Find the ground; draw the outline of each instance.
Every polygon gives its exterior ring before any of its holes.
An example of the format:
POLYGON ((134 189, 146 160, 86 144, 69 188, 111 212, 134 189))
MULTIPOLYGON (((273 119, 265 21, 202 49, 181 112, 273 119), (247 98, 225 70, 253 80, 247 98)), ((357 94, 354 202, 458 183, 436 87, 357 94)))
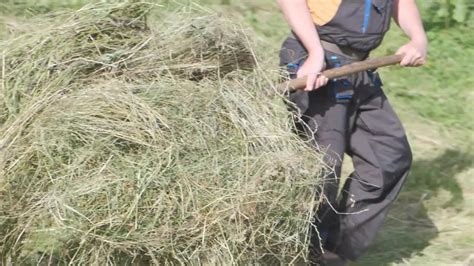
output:
MULTIPOLYGON (((419 69, 403 69, 392 67, 381 71, 385 89, 406 128, 414 154, 414 162, 412 172, 405 187, 371 249, 367 253, 356 265, 474 265, 474 183, 473 146, 474 142, 472 132, 474 128, 472 102, 474 98, 474 78, 471 60, 474 56, 472 28, 461 26, 444 29, 429 21, 425 21, 431 44, 428 65, 419 69)), ((267 0, 253 0, 237 1, 231 0, 229 5, 219 5, 230 1, 205 0, 198 4, 236 20, 244 27, 253 28, 264 65, 276 64, 279 45, 288 33, 288 29, 276 6, 275 1, 267 0)), ((393 53, 406 40, 401 32, 394 27, 383 44, 375 53, 380 55, 393 53)), ((0 13, 0 38, 5 35, 6 30, 15 26, 23 20, 25 11, 8 12, 0 13)), ((40 11, 57 8, 59 2, 64 6, 65 1, 45 1, 40 11)), ((13 7, 12 3, 23 3, 29 5, 24 1, 7 0, 3 7, 13 7)), ((73 7, 88 1, 71 1, 73 7)), ((346 173, 350 171, 350 161, 345 169, 346 173)))

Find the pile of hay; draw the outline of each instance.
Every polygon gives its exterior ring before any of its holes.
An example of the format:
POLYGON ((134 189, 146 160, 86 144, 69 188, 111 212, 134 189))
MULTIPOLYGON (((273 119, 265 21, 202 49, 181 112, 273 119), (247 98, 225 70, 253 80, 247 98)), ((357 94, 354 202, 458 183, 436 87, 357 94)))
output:
POLYGON ((2 43, 2 82, 0 95, 0 254, 3 263, 24 264, 50 263, 57 264, 127 264, 131 263, 178 264, 244 264, 274 261, 289 263, 304 259, 307 247, 307 234, 316 203, 315 195, 321 170, 321 158, 314 150, 292 133, 292 123, 282 98, 274 94, 263 73, 254 69, 255 58, 242 30, 217 16, 190 16, 186 13, 178 13, 147 24, 145 15, 152 7, 148 3, 88 5, 74 13, 56 15, 37 23, 37 30, 2 43))

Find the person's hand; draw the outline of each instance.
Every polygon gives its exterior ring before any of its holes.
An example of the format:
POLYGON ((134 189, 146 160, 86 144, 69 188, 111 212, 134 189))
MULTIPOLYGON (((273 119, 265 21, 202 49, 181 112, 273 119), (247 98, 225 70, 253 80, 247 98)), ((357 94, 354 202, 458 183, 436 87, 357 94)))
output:
POLYGON ((325 61, 323 52, 316 54, 310 54, 305 62, 297 72, 297 77, 303 77, 307 76, 307 81, 305 91, 311 91, 319 88, 325 86, 328 82, 328 78, 320 74, 325 69, 325 61))
POLYGON ((403 46, 398 50, 396 54, 400 54, 404 56, 400 64, 401 66, 412 67, 417 67, 425 64, 427 55, 427 51, 428 47, 427 41, 423 40, 419 41, 411 41, 403 46))

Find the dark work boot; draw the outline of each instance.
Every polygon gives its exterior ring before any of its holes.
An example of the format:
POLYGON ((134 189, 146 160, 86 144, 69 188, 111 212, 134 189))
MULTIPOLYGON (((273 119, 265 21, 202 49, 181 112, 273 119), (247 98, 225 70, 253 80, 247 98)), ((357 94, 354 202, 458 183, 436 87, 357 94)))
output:
POLYGON ((332 252, 325 250, 323 255, 321 252, 317 255, 313 253, 311 258, 310 266, 345 266, 349 265, 347 260, 332 252))
POLYGON ((347 260, 332 252, 325 250, 324 254, 322 255, 321 266, 346 266, 348 265, 348 261, 347 260))

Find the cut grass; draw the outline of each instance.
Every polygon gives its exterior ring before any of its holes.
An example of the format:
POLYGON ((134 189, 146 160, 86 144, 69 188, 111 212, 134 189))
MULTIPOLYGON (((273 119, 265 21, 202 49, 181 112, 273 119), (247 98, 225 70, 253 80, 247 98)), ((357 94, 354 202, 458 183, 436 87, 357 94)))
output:
POLYGON ((321 156, 292 132, 294 126, 283 97, 276 94, 267 72, 257 68, 253 50, 244 32, 230 21, 211 15, 188 10, 160 17, 153 23, 146 23, 145 15, 152 6, 146 3, 89 5, 77 11, 35 19, 36 29, 1 43, 2 63, 0 96, 0 260, 5 264, 42 264, 101 265, 105 264, 206 265, 256 264, 271 261, 283 264, 306 259, 308 234, 318 200, 315 196, 324 166, 321 156))

